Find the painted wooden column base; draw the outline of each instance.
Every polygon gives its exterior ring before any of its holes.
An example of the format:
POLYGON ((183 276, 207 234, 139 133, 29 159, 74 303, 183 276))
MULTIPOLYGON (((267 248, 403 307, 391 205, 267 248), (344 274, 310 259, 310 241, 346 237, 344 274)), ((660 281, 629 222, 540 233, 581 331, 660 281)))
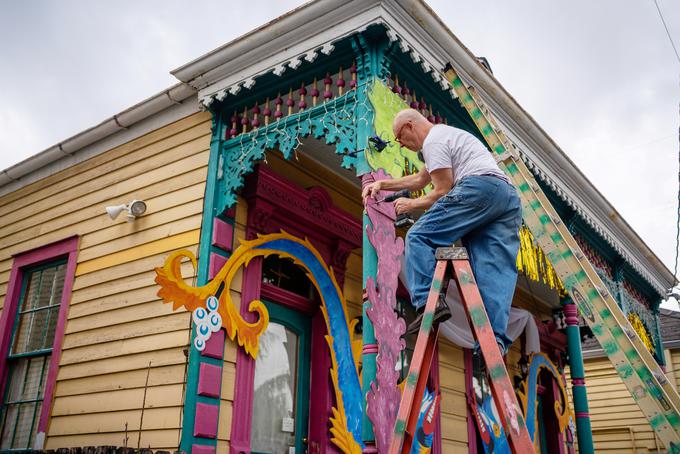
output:
POLYGON ((565 316, 567 325, 568 350, 569 358, 570 371, 572 383, 572 391, 576 421, 578 447, 581 454, 589 454, 594 453, 594 447, 592 437, 592 431, 589 413, 587 394, 585 386, 584 368, 581 347, 580 331, 578 326, 577 309, 575 304, 570 302, 564 305, 565 316))

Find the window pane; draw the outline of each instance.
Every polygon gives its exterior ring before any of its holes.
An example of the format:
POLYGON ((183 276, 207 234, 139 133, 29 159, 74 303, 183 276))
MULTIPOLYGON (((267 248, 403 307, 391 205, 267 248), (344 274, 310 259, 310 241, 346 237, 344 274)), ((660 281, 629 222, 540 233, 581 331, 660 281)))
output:
POLYGON ((27 373, 28 365, 28 360, 25 359, 14 362, 14 361, 10 364, 8 378, 8 388, 6 396, 6 402, 14 402, 20 400, 23 388, 24 379, 27 373))
POLYGON ((47 326, 46 331, 43 336, 42 346, 39 348, 43 349, 52 348, 56 331, 56 327, 58 319, 59 309, 59 305, 48 310, 49 313, 47 326))
POLYGON ((303 269, 295 264, 292 260, 272 255, 265 258, 263 264, 262 277, 262 281, 297 294, 305 298, 309 299, 313 298, 316 290, 303 269))
POLYGON ((0 449, 10 449, 12 445, 11 444, 17 417, 18 413, 18 406, 11 406, 5 408, 3 412, 3 421, 2 436, 0 440, 0 449))
POLYGON ((24 389, 20 400, 34 400, 38 399, 42 382, 43 370, 45 363, 45 357, 37 357, 29 360, 28 372, 24 381, 24 389))
POLYGON ((66 266, 60 265, 30 272, 26 276, 28 283, 19 305, 19 314, 18 324, 12 345, 12 354, 26 353, 49 348, 53 345, 58 312, 62 297, 66 266))
POLYGON ((48 306, 51 300, 51 296, 55 279, 55 274, 56 268, 48 268, 41 271, 42 275, 40 281, 40 286, 37 292, 38 297, 33 309, 35 309, 43 307, 48 306))
POLYGON ((12 448, 30 448, 30 444, 32 423, 35 415, 35 403, 28 403, 19 405, 19 416, 17 420, 17 426, 15 431, 14 440, 12 444, 12 448))
POLYGON ((287 454, 289 447, 295 446, 294 422, 296 415, 295 407, 297 374, 298 348, 298 336, 284 326, 274 322, 270 322, 265 332, 260 339, 260 347, 255 367, 253 409, 251 432, 251 448, 253 452, 263 452, 277 454, 287 454))
POLYGON ((40 285, 41 273, 37 272, 31 272, 26 278, 28 282, 20 309, 22 311, 34 309, 37 304, 38 292, 40 285))
POLYGON ((9 387, 3 403, 3 413, 7 415, 1 421, 2 449, 15 448, 28 448, 37 430, 37 421, 43 397, 50 356, 42 356, 31 358, 22 358, 11 360, 10 364, 8 380, 9 387))

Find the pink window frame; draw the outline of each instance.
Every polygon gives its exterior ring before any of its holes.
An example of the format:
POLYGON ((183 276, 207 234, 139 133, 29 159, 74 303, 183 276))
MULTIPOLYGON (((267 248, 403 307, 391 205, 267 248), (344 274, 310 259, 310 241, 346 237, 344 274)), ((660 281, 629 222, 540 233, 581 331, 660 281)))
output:
POLYGON ((62 349, 65 324, 67 319, 77 260, 79 237, 75 236, 57 242, 15 255, 10 274, 8 287, 0 320, 0 395, 4 395, 8 370, 7 359, 15 319, 26 269, 30 267, 58 259, 67 258, 67 265, 51 357, 45 387, 44 398, 37 428, 35 444, 34 448, 42 449, 47 431, 52 407, 58 367, 62 349))

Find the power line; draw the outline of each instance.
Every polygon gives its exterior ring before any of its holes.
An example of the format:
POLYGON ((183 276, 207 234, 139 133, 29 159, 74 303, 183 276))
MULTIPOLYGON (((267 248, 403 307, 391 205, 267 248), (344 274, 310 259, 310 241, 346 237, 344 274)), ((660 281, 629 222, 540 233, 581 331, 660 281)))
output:
POLYGON ((668 37, 676 56, 679 64, 680 62, 680 56, 672 38, 661 11, 658 4, 657 0, 654 0, 655 5, 664 27, 668 37))

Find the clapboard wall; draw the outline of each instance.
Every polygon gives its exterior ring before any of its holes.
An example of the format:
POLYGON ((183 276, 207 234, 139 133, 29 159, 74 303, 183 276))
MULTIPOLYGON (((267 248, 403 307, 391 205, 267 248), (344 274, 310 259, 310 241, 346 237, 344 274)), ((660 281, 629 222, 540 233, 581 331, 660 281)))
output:
MULTIPOLYGON (((80 237, 76 271, 46 444, 47 449, 93 445, 138 446, 174 450, 178 445, 186 358, 183 350, 189 346, 189 314, 162 304, 156 294, 154 267, 160 266, 170 251, 185 248, 197 252, 210 140, 210 114, 198 112, 0 198, 0 301, 4 301, 13 254, 30 250, 73 235, 80 237), (104 211, 105 206, 123 204, 133 199, 143 199, 148 205, 147 213, 132 223, 126 222, 124 214, 113 222, 104 211)), ((187 280, 194 278, 191 266, 183 268, 187 280)))

